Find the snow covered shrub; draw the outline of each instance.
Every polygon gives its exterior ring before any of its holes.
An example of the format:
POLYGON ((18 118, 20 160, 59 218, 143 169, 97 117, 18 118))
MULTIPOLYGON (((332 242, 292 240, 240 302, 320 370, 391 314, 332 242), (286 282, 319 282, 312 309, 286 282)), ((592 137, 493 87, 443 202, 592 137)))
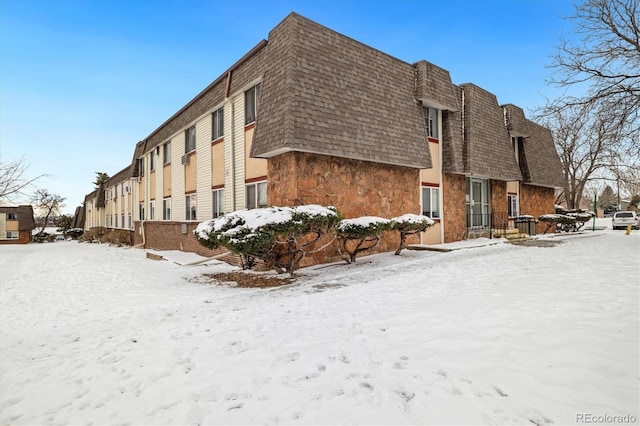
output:
POLYGON ((70 229, 65 232, 65 236, 69 236, 70 237, 74 240, 76 240, 80 238, 83 235, 84 231, 82 228, 74 228, 70 229))
POLYGON ((543 233, 543 234, 547 232, 553 225, 557 225, 557 231, 566 230, 571 226, 575 224, 577 218, 563 214, 546 214, 539 217, 539 220, 547 225, 547 227, 543 233))
POLYGON ((358 253, 374 248, 379 242, 381 233, 392 229, 392 224, 390 220, 379 217, 371 216, 364 216, 362 217, 342 220, 336 228, 339 249, 344 251, 349 255, 349 259, 343 259, 349 263, 356 263, 356 258, 358 253))
POLYGON ((199 224, 194 233, 201 245, 211 249, 225 247, 230 251, 241 255, 244 268, 251 268, 257 259, 263 260, 269 268, 272 268, 279 273, 287 272, 291 274, 298 268, 308 249, 325 235, 330 233, 341 218, 335 208, 316 205, 305 205, 293 207, 271 207, 247 210, 239 210, 199 224))
POLYGON ((121 230, 114 230, 104 236, 104 240, 110 244, 115 245, 119 247, 131 245, 131 237, 129 231, 121 230))
POLYGON ((400 242, 399 246, 395 252, 395 255, 399 255, 402 250, 406 247, 406 237, 409 235, 413 235, 425 231, 434 225, 434 221, 430 218, 426 216, 413 214, 404 214, 404 215, 397 217, 391 219, 391 229, 399 231, 400 235, 400 242))

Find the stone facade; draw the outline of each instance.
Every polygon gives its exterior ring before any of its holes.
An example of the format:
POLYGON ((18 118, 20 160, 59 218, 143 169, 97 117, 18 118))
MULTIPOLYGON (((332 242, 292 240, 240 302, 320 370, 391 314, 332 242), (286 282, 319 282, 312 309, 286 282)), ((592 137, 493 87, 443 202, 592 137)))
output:
MULTIPOLYGON (((317 204, 336 207, 345 219, 363 216, 395 217, 407 213, 420 214, 419 181, 419 170, 410 168, 300 152, 290 152, 271 158, 268 163, 268 197, 269 205, 282 206, 317 204)), ((380 244, 370 253, 395 250, 399 242, 398 236, 390 232, 384 234, 380 244)), ((313 257, 316 262, 339 259, 338 253, 333 246, 324 252, 313 257)), ((408 243, 418 243, 418 236, 413 236, 408 243)))
MULTIPOLYGON (((520 211, 524 214, 534 216, 536 218, 544 214, 551 214, 555 213, 555 189, 524 184, 520 184, 520 211)), ((538 233, 543 233, 547 226, 541 222, 537 224, 536 231, 538 233)), ((553 228, 549 231, 553 232, 553 228)))
POLYGON ((140 245, 144 244, 144 248, 158 250, 178 250, 196 253, 205 257, 211 257, 226 251, 221 249, 215 250, 210 250, 199 244, 193 233, 199 223, 193 222, 155 221, 146 221, 144 224, 144 240, 141 230, 141 222, 136 222, 133 234, 133 245, 140 245))
POLYGON ((443 174, 443 184, 442 188, 443 194, 443 213, 442 213, 444 224, 444 242, 452 242, 462 240, 466 238, 467 228, 466 203, 466 179, 464 175, 450 174, 443 174))

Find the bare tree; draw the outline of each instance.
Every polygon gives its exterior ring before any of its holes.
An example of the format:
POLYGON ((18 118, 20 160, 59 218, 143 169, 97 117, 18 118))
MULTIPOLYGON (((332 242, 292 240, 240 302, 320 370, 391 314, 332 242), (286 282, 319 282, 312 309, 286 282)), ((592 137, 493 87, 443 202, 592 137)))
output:
POLYGON ((10 200, 14 197, 25 195, 25 191, 31 187, 38 179, 45 175, 39 175, 33 178, 29 178, 26 173, 29 167, 29 166, 24 157, 18 160, 8 162, 0 160, 0 200, 10 200))
POLYGON ((621 176, 628 170, 633 170, 640 165, 639 133, 640 85, 640 0, 585 0, 576 6, 575 14, 568 18, 573 22, 576 41, 561 40, 551 66, 554 72, 547 82, 579 95, 567 94, 549 102, 536 114, 552 129, 563 167, 566 182, 563 194, 569 208, 575 208, 579 205, 586 184, 596 177, 621 184, 621 176))
POLYGON ((41 231, 39 232, 43 233, 50 217, 55 217, 60 214, 60 210, 64 205, 65 198, 57 194, 53 194, 46 189, 39 189, 35 191, 32 199, 34 207, 40 214, 40 215, 44 217, 41 231))
POLYGON ((577 42, 570 42, 565 39, 561 40, 551 66, 555 70, 548 82, 564 88, 587 85, 587 92, 581 96, 566 96, 553 102, 555 107, 560 108, 577 105, 588 106, 594 109, 612 108, 620 115, 636 121, 636 129, 640 104, 640 0, 586 0, 576 6, 576 13, 569 18, 574 24, 574 32, 578 37, 577 42))

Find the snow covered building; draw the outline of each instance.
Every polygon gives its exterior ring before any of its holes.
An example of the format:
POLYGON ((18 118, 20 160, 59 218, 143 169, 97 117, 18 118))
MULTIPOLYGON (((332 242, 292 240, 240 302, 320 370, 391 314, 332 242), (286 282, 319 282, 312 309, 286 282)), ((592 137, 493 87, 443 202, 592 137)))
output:
POLYGON ((34 212, 31 205, 23 205, 19 206, 0 206, 0 244, 26 244, 32 241, 31 235, 36 226, 34 218, 34 212))
MULTIPOLYGON (((514 217, 521 213, 535 216, 554 211, 554 189, 562 186, 561 166, 549 131, 525 118, 523 110, 512 104, 500 105, 493 94, 473 84, 453 85, 448 71, 426 61, 408 63, 338 33, 292 12, 253 48, 188 103, 136 145, 132 164, 121 181, 131 182, 130 195, 116 208, 120 218, 117 226, 113 220, 106 226, 132 228, 134 241, 158 249, 180 249, 206 253, 190 233, 198 223, 238 209, 277 205, 319 204, 336 206, 346 218, 368 215, 388 218, 407 213, 422 213, 435 219, 437 224, 413 242, 427 244, 462 240, 500 223, 512 227, 514 217)), ((107 201, 101 199, 110 189, 102 188, 102 195, 94 192, 86 207, 87 228, 107 222, 107 201)), ((379 249, 387 250, 397 242, 384 240, 379 249)))

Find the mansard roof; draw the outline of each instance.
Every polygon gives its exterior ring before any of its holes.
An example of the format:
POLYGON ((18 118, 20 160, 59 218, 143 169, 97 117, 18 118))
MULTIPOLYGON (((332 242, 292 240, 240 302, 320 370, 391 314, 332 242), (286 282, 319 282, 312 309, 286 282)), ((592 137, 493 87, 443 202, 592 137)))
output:
POLYGON ((565 182, 562 172, 562 166, 557 153, 551 132, 549 129, 529 120, 526 120, 530 133, 529 137, 525 138, 519 153, 519 160, 523 175, 523 182, 537 186, 554 187, 563 187, 565 182))
POLYGON ((19 206, 0 206, 0 213, 15 213, 17 217, 19 231, 29 231, 34 230, 36 226, 34 218, 34 213, 32 205, 21 205, 19 206))
POLYGON ((268 158, 289 151, 300 151, 416 168, 432 168, 422 107, 415 97, 415 70, 413 66, 311 21, 293 12, 269 33, 268 58, 273 61, 265 72, 258 101, 259 109, 251 153, 252 157, 268 158))

